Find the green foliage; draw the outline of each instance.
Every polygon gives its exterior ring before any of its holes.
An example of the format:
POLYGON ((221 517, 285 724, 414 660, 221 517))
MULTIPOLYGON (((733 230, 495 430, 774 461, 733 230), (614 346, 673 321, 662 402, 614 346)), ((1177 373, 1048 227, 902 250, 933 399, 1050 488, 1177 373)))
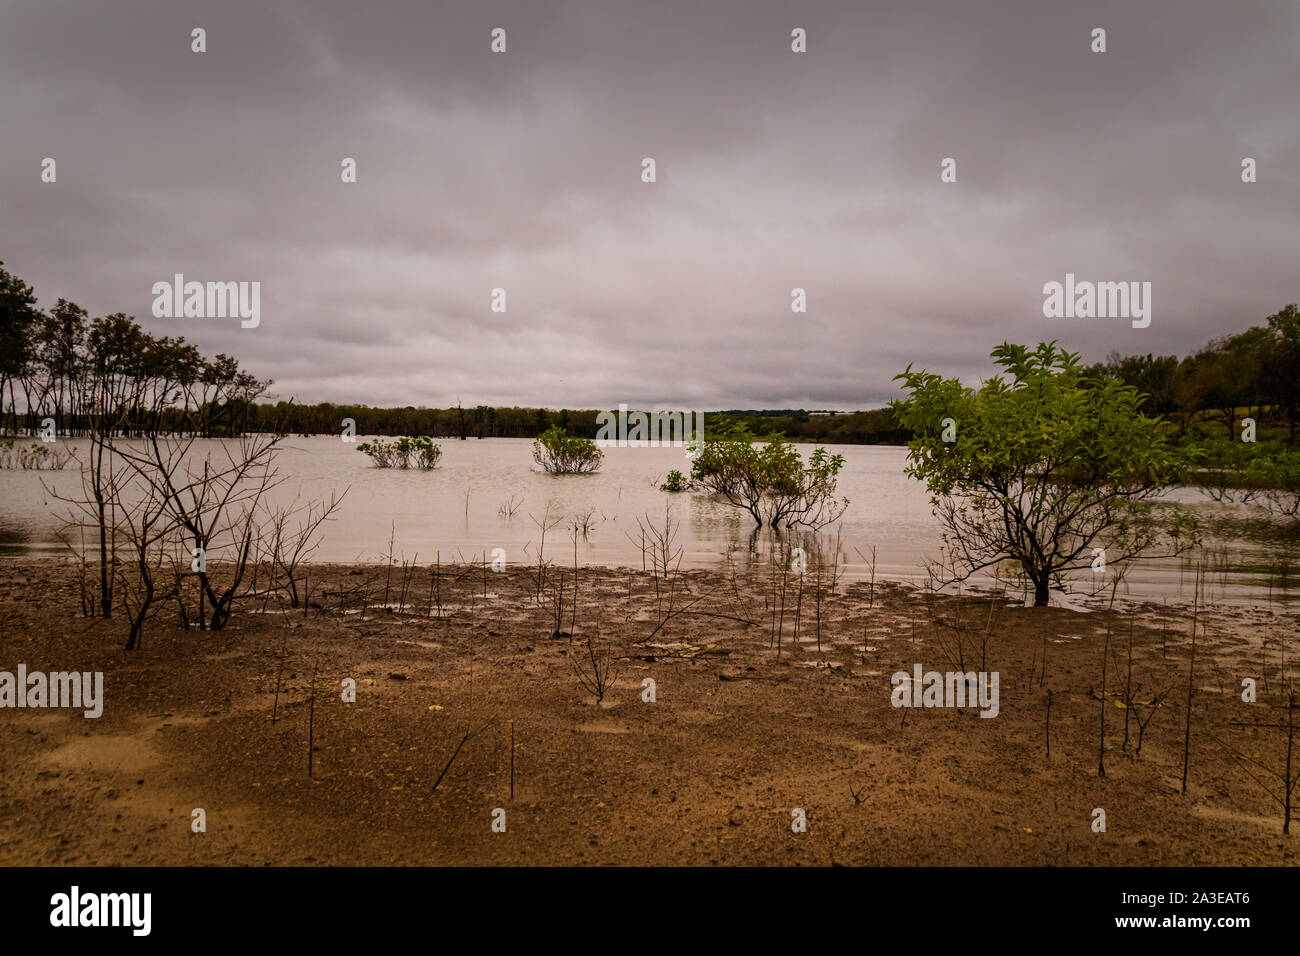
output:
POLYGON ((40 313, 35 307, 36 300, 32 287, 16 276, 3 269, 0 261, 0 385, 8 378, 22 375, 27 369, 29 361, 34 357, 33 333, 40 319, 40 313))
POLYGON ((730 424, 743 425, 758 439, 779 435, 793 440, 830 444, 903 444, 912 436, 896 425, 886 408, 868 410, 841 412, 828 415, 814 415, 803 409, 755 410, 733 410, 706 414, 711 425, 724 429, 730 424))
POLYGON ((1147 410, 1172 417, 1179 436, 1198 441, 1208 436, 1232 437, 1240 408, 1257 419, 1262 437, 1270 419, 1289 443, 1295 442, 1297 409, 1300 404, 1300 309, 1291 303, 1267 318, 1264 325, 1215 339, 1194 354, 1180 361, 1176 356, 1110 356, 1107 363, 1092 366, 1088 373, 1095 380, 1113 378, 1134 386, 1148 396, 1147 410))
POLYGON ((1247 478, 1258 488, 1252 500, 1266 508, 1274 514, 1294 519, 1300 518, 1300 447, 1275 445, 1268 449, 1260 449, 1247 468, 1247 478))
POLYGON ((387 442, 382 439, 358 444, 357 450, 370 456, 376 467, 407 469, 413 465, 419 470, 431 470, 437 466, 442 454, 441 447, 428 436, 415 437, 401 437, 392 442, 387 442))
POLYGON ((684 492, 689 490, 690 484, 683 473, 679 470, 674 469, 669 472, 665 480, 660 486, 660 490, 665 492, 676 493, 684 492))
POLYGON ((1221 439, 1203 442, 1204 468, 1197 473, 1194 481, 1217 501, 1257 504, 1277 516, 1295 519, 1300 518, 1300 449, 1277 441, 1248 442, 1221 439))
POLYGON ((760 443, 744 424, 727 423, 712 430, 698 446, 691 472, 692 481, 750 513, 757 525, 778 528, 800 525, 816 528, 837 519, 848 505, 848 499, 835 498, 836 478, 844 463, 843 455, 830 455, 821 446, 814 450, 805 464, 793 443, 781 435, 771 435, 760 443))
POLYGON ((558 425, 552 425, 533 443, 533 458, 549 474, 579 474, 595 472, 601 465, 604 454, 591 439, 570 435, 558 425))
POLYGON ((1144 414, 1139 390, 1114 378, 1089 380, 1075 355, 1048 343, 1033 348, 1005 343, 990 353, 1002 370, 973 391, 956 380, 909 368, 899 376, 910 396, 890 404, 897 421, 917 436, 909 443, 908 474, 926 483, 935 512, 944 524, 948 564, 940 569, 940 579, 951 582, 1006 560, 1014 561, 1034 588, 1036 604, 1047 604, 1049 586, 1066 572, 1091 567, 1094 547, 1104 547, 1111 567, 1131 560, 1165 539, 1177 550, 1191 528, 1177 513, 1164 526, 1155 520, 1149 501, 1188 472, 1192 458, 1166 439, 1159 419, 1144 414))

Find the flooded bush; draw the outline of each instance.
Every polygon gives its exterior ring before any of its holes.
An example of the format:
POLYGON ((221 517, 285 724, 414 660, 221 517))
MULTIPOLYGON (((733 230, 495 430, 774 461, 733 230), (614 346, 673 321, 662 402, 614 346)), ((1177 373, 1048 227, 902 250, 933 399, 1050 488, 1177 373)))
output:
POLYGON ((591 473, 598 470, 603 460, 603 453, 592 440, 570 435, 562 428, 552 426, 534 441, 533 456, 537 464, 550 474, 578 474, 591 473))
POLYGON ((9 438, 0 443, 0 470, 61 470, 76 458, 67 448, 60 446, 48 446, 35 441, 26 447, 17 447, 14 438, 9 438))
POLYGON ((743 425, 714 432, 701 443, 691 471, 691 482, 750 513, 759 528, 766 524, 774 529, 802 526, 814 530, 838 519, 848 506, 848 499, 836 495, 836 478, 846 459, 841 455, 831 455, 822 447, 816 448, 805 463, 792 442, 777 433, 758 439, 743 425))
POLYGON ((680 470, 673 469, 669 472, 665 480, 660 486, 660 490, 665 492, 676 493, 684 492, 689 490, 690 484, 680 470))
POLYGON ((374 441, 358 444, 357 450, 370 456, 376 467, 408 469, 413 466, 421 470, 430 470, 437 467, 442 454, 441 447, 428 436, 415 437, 401 437, 391 442, 378 438, 374 441))

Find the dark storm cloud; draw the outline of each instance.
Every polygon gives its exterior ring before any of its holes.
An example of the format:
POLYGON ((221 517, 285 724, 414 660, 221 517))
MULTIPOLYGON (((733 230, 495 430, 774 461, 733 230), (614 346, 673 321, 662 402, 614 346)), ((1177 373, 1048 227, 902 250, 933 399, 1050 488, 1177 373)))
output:
POLYGON ((1295 103, 1300 10, 1295 4, 809 3, 40 3, 8 3, 0 19, 0 259, 35 286, 45 306, 64 295, 98 313, 127 310, 152 329, 236 355, 287 398, 397 404, 476 402, 610 407, 621 401, 707 408, 745 406, 867 407, 892 397, 891 377, 909 362, 974 380, 994 343, 1058 338, 1093 361, 1112 350, 1184 354, 1210 338, 1254 324, 1296 297, 1300 159, 1295 103), (262 324, 153 318, 150 287, 178 271, 193 279, 260 280, 262 324), (1122 319, 1044 319, 1041 288, 1071 271, 1083 279, 1152 281, 1155 314, 1148 330, 1122 319), (508 53, 488 52, 490 28, 507 28, 508 53), (1259 183, 1240 183, 1241 157, 1259 161, 1259 183), (1088 52, 1092 27, 1108 29, 1108 53, 1088 52), (807 28, 809 53, 790 53, 790 29, 807 28), (939 161, 956 157, 958 183, 939 183, 939 161), (358 160, 358 184, 339 182, 342 157, 358 160), (640 182, 641 157, 658 160, 658 184, 640 182), (807 289, 808 314, 790 313, 790 289, 807 289), (58 184, 39 182, 43 157, 57 158, 58 184), (507 288, 508 313, 489 312, 490 290, 507 288), (209 53, 190 53, 192 27, 206 28, 209 53))

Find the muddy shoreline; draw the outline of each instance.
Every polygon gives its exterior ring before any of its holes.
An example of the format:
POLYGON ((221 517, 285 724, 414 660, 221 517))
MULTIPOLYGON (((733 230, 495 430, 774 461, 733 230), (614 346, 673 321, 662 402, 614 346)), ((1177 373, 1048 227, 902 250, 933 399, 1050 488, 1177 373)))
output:
MULTIPOLYGON (((896 584, 823 583, 817 625, 813 585, 806 581, 794 640, 795 595, 788 589, 779 651, 771 617, 777 597, 766 571, 684 571, 673 589, 639 570, 579 569, 576 613, 568 597, 557 637, 551 577, 539 601, 535 570, 443 566, 441 579, 411 582, 400 614, 396 590, 361 610, 347 595, 383 592, 383 566, 311 566, 311 607, 247 600, 221 632, 186 631, 169 608, 148 625, 140 651, 124 652, 126 621, 82 618, 76 568, 58 561, 0 562, 0 670, 104 672, 104 715, 92 721, 71 710, 0 709, 0 865, 516 864, 821 865, 839 864, 1296 865, 1299 839, 1281 834, 1282 810, 1238 766, 1242 753, 1276 765, 1285 733, 1243 724, 1277 721, 1279 684, 1300 649, 1300 616, 1281 608, 1214 608, 1200 614, 1188 791, 1181 790, 1191 608, 1139 606, 1114 615, 1018 606, 1012 598, 934 596, 896 584), (1000 674, 998 717, 981 720, 978 707, 896 708, 891 703, 891 674, 924 670, 983 670, 1000 674), (589 635, 607 652, 618 678, 599 704, 578 674, 589 635), (1105 777, 1098 776, 1101 711, 1106 713, 1105 777), (1102 662, 1108 621, 1112 653, 1102 696, 1102 662), (1246 676, 1258 682, 1258 702, 1240 700, 1246 676), (206 832, 191 832, 194 809, 206 814, 206 832), (807 832, 792 832, 793 811, 804 811, 807 832), (1106 832, 1094 831, 1095 809, 1106 810, 1106 832), (344 702, 344 680, 355 681, 355 702, 344 702), (1136 754, 1137 720, 1150 719, 1136 754), (497 809, 504 810, 505 833, 492 829, 497 809), (1051 757, 1046 755, 1049 690, 1051 757)), ((552 568, 571 591, 574 569, 552 568)))

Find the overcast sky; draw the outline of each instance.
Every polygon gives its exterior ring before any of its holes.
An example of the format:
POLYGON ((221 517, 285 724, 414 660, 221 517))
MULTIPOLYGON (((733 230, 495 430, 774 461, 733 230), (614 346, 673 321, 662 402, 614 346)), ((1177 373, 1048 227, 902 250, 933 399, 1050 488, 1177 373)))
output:
POLYGON ((1300 297, 1300 4, 1293 2, 923 3, 613 0, 598 2, 67 2, 0 2, 0 260, 35 286, 43 308, 66 296, 97 315, 124 310, 157 334, 183 334, 207 353, 230 352, 287 398, 393 405, 508 404, 584 407, 874 407, 897 394, 891 378, 910 362, 975 381, 997 342, 1055 339, 1097 361, 1111 351, 1186 354, 1214 336, 1244 329, 1300 297), (189 280, 260 281, 261 326, 241 330, 238 320, 153 318, 151 286, 180 272, 189 280), (1042 286, 1070 272, 1080 279, 1152 282, 1151 327, 1119 319, 1044 319, 1042 286), (791 288, 807 289, 807 314, 791 313, 791 288), (1241 183, 1242 157, 1258 161, 1258 183, 1241 183), (1090 52, 1092 28, 1106 28, 1107 53, 1090 52), (506 29, 507 53, 489 51, 492 28, 506 29), (341 182, 342 158, 357 159, 357 183, 341 182), (957 160, 957 183, 939 181, 944 157, 957 160), (507 312, 490 311, 492 288, 507 289, 507 312), (641 182, 642 158, 656 159, 658 182, 641 182), (192 28, 206 29, 207 53, 191 52, 192 28), (807 30, 807 53, 790 51, 794 27, 807 30), (57 183, 41 182, 43 158, 57 160, 57 183))

